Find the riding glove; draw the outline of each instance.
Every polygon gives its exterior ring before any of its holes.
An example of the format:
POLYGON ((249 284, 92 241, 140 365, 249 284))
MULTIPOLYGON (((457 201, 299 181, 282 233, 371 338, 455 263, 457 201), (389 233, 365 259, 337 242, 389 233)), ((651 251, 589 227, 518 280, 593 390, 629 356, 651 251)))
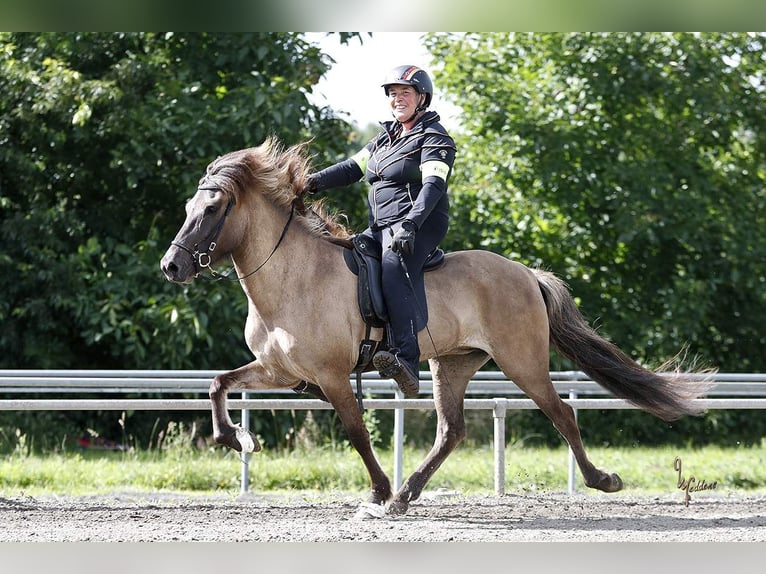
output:
POLYGON ((312 195, 319 191, 319 183, 317 175, 313 173, 306 177, 306 183, 302 193, 312 195))
POLYGON ((415 236, 417 229, 416 225, 412 221, 405 219, 402 223, 401 228, 394 234, 391 247, 393 251, 406 255, 411 255, 414 251, 415 236))

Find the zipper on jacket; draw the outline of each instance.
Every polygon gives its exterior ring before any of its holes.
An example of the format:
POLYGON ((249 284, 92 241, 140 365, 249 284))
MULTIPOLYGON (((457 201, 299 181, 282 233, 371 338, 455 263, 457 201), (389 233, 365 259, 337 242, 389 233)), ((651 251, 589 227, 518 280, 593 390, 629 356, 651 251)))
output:
POLYGON ((378 214, 377 191, 377 184, 372 186, 373 210, 373 219, 372 226, 376 225, 378 220, 378 214))

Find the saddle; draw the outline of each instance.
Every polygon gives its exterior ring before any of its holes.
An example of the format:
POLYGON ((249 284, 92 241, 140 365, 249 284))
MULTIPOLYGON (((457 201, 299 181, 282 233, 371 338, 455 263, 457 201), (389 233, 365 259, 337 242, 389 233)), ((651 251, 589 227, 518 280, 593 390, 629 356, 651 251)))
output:
MULTIPOLYGON (((388 313, 383 295, 382 282, 382 245, 374 239, 363 235, 358 234, 351 237, 353 249, 346 249, 343 254, 347 266, 351 272, 357 275, 357 297, 360 313, 367 326, 373 328, 382 328, 388 323, 388 313)), ((425 273, 443 266, 445 255, 443 250, 437 247, 428 256, 424 266, 425 273)))
MULTIPOLYGON (((361 413, 365 411, 362 398, 362 373, 370 369, 373 355, 380 348, 387 347, 386 330, 381 341, 375 341, 370 338, 371 328, 384 328, 388 323, 388 312, 383 295, 382 282, 382 246, 378 241, 368 236, 358 234, 351 237, 353 248, 345 249, 343 253, 345 262, 350 271, 357 276, 357 298, 360 313, 366 325, 366 334, 360 345, 357 362, 352 372, 356 374, 357 391, 356 396, 361 413)), ((425 272, 437 269, 445 263, 445 252, 437 247, 428 256, 424 266, 425 272)), ((304 381, 292 389, 297 393, 309 393, 325 401, 328 401, 317 384, 304 381)))

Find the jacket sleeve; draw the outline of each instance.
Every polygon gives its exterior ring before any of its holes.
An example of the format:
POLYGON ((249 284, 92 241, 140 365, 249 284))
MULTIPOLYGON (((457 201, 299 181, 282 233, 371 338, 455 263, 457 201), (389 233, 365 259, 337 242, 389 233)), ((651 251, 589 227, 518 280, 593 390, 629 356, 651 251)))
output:
POLYGON ((454 161, 456 148, 452 138, 445 134, 437 133, 432 135, 428 135, 424 141, 421 157, 422 187, 409 213, 406 218, 414 222, 418 229, 447 192, 448 180, 454 161))
POLYGON ((367 161, 370 154, 368 147, 365 147, 352 157, 328 167, 312 175, 316 191, 320 191, 340 187, 348 186, 362 179, 366 170, 367 161))

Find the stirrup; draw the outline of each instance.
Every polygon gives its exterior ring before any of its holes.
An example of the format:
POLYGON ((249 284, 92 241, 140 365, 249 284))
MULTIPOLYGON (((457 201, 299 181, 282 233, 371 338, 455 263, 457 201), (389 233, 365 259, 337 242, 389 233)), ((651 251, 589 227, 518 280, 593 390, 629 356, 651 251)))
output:
POLYGON ((376 353, 373 358, 373 364, 382 377, 394 379, 405 396, 409 397, 416 396, 419 391, 419 382, 418 375, 412 372, 406 364, 399 360, 397 356, 388 351, 383 350, 376 353))

